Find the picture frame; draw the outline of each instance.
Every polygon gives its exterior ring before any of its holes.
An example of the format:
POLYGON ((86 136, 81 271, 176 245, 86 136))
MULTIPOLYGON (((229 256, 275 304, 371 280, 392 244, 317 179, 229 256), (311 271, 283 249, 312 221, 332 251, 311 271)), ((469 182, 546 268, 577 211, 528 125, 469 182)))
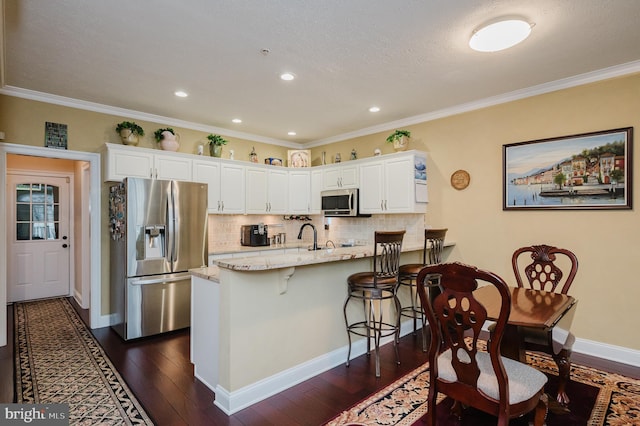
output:
POLYGON ((288 150, 288 167, 298 168, 305 167, 311 167, 311 150, 288 150))
POLYGON ((632 167, 633 127, 622 128, 508 144, 503 145, 503 210, 523 210, 546 209, 579 210, 604 209, 632 209, 632 167))
POLYGON ((67 149, 67 136, 68 132, 66 124, 49 122, 45 122, 45 147, 49 148, 60 149, 67 149))

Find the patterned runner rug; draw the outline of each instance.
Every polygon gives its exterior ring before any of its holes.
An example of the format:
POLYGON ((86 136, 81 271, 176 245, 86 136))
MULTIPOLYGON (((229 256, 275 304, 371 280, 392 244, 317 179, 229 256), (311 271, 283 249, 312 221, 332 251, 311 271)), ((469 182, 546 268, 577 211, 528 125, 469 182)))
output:
POLYGON ((70 424, 106 424, 149 425, 153 424, 144 410, 68 300, 64 298, 58 298, 14 304, 16 364, 16 390, 18 403, 68 403, 70 424))
MULTIPOLYGON (((527 353, 527 362, 542 371, 548 376, 549 380, 545 388, 549 396, 550 405, 546 425, 553 426, 586 425, 591 426, 616 425, 640 425, 640 381, 619 375, 580 365, 572 364, 571 381, 567 386, 567 392, 571 400, 569 406, 565 408, 554 402, 557 386, 557 369, 553 360, 547 355, 535 353, 527 353)), ((425 364, 330 421, 326 426, 369 425, 402 425, 425 424, 420 419, 427 411, 427 399, 429 384, 428 364, 425 364)), ((439 393, 438 400, 438 425, 471 425, 476 426, 495 425, 496 419, 473 409, 466 409, 461 423, 455 416, 449 416, 449 410, 453 401, 439 393)), ((513 419, 509 425, 528 425, 528 418, 513 419)))

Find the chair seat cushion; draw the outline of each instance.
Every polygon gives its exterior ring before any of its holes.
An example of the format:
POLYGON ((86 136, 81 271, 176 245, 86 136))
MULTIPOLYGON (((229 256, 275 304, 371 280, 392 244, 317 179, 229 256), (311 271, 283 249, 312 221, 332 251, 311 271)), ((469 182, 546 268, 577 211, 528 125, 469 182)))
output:
MULTIPOLYGON (((350 275, 347 279, 347 282, 350 287, 360 287, 373 288, 375 283, 374 276, 372 272, 361 272, 350 275)), ((395 287, 397 284, 397 277, 391 277, 387 278, 377 278, 377 287, 395 287)))
POLYGON ((399 272, 400 275, 417 275, 421 269, 422 269, 427 265, 421 264, 416 264, 418 263, 414 264, 410 264, 400 265, 399 272))
MULTIPOLYGON (((522 363, 505 357, 501 357, 506 372, 508 377, 509 399, 509 404, 515 404, 529 399, 544 386, 547 381, 547 377, 541 372, 532 367, 522 363)), ((477 352, 476 358, 480 372, 477 384, 478 389, 488 396, 494 399, 499 399, 497 379, 492 368, 489 354, 486 352, 477 352)), ((438 378, 452 383, 458 379, 452 364, 452 354, 450 348, 438 356, 438 378)))

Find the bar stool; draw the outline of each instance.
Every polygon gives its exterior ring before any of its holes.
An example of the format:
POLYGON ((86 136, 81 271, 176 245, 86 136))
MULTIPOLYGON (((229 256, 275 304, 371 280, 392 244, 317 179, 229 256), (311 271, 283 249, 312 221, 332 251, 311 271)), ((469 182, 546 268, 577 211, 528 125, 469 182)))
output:
MULTIPOLYGON (((401 316, 413 318, 414 336, 417 331, 417 322, 419 318, 422 323, 423 345, 423 351, 427 352, 427 343, 425 321, 425 316, 422 309, 416 285, 417 275, 422 268, 428 265, 441 263, 441 257, 447 228, 443 229, 425 229, 424 245, 423 250, 423 263, 407 264, 400 266, 399 273, 399 285, 408 287, 410 295, 410 305, 401 308, 401 316)), ((429 297, 432 301, 439 293, 438 282, 434 281, 430 281, 427 287, 429 287, 429 297)))
POLYGON ((400 256, 403 237, 406 231, 377 231, 374 235, 373 272, 361 272, 350 275, 347 279, 348 289, 348 295, 343 309, 349 344, 346 366, 349 367, 352 343, 351 334, 367 337, 367 356, 371 355, 371 339, 374 339, 376 377, 380 377, 379 345, 381 337, 393 335, 397 362, 400 365, 397 343, 399 339, 400 327, 400 312, 401 306, 396 294, 398 286, 400 256), (352 299, 362 300, 364 315, 364 320, 350 323, 347 316, 347 306, 352 299), (392 301, 395 306, 395 317, 388 320, 383 316, 385 300, 392 301))

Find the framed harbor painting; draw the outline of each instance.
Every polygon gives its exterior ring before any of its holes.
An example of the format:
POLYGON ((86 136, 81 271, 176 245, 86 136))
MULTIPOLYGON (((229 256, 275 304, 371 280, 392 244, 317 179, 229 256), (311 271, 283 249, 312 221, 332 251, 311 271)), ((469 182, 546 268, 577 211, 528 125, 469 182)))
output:
POLYGON ((632 148, 633 128, 629 127, 581 134, 515 143, 503 145, 503 210, 560 209, 632 209, 632 148))

